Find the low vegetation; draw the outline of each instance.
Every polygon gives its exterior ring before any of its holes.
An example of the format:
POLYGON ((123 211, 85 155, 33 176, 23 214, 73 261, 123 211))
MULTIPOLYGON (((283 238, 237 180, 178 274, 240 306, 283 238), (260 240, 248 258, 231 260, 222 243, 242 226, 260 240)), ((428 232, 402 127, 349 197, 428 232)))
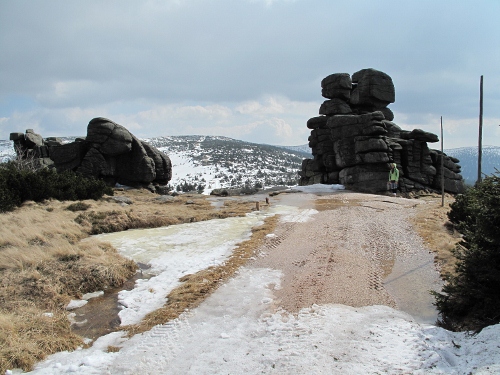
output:
POLYGON ((32 168, 28 168, 24 165, 20 166, 18 161, 12 161, 0 164, 0 212, 10 211, 19 206, 24 202, 29 201, 41 202, 48 199, 68 200, 73 201, 77 200, 92 199, 96 200, 100 198, 105 194, 112 195, 112 189, 101 180, 85 177, 70 171, 58 173, 53 169, 44 168, 40 169, 32 168))
POLYGON ((434 252, 435 262, 440 272, 443 279, 445 279, 455 272, 456 258, 452 252, 461 238, 461 235, 448 219, 448 213, 450 210, 450 206, 456 199, 452 196, 447 194, 443 204, 441 195, 435 194, 429 194, 427 195, 421 195, 417 198, 426 202, 426 204, 420 204, 416 206, 416 214, 412 220, 416 231, 425 242, 426 246, 434 252))
POLYGON ((463 194, 458 196, 451 207, 448 217, 463 236, 453 252, 457 259, 454 274, 449 276, 441 293, 435 293, 437 307, 441 315, 441 325, 451 330, 473 330, 478 331, 486 326, 500 323, 500 178, 498 171, 494 175, 486 177, 483 181, 470 188, 463 194))

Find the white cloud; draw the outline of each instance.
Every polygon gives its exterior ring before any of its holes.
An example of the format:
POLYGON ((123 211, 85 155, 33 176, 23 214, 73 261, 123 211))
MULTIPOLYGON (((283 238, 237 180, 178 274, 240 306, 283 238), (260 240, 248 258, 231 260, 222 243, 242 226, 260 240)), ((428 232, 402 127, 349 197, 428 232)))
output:
POLYGON ((260 101, 247 101, 237 106, 235 110, 242 114, 261 115, 265 116, 271 114, 282 113, 284 112, 284 108, 279 99, 275 97, 269 97, 260 101))
POLYGON ((292 127, 284 120, 280 118, 274 118, 270 120, 270 124, 275 130, 275 134, 280 138, 282 138, 287 139, 291 137, 293 133, 292 131, 292 127))

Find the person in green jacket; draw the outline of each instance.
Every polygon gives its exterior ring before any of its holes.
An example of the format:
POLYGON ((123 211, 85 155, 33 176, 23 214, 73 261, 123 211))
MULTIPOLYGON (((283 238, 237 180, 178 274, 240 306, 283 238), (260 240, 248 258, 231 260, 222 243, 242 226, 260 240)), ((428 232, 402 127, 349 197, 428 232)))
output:
POLYGON ((389 187, 393 194, 393 196, 396 196, 398 186, 399 176, 399 171, 397 168, 396 163, 391 163, 391 168, 389 172, 389 187))

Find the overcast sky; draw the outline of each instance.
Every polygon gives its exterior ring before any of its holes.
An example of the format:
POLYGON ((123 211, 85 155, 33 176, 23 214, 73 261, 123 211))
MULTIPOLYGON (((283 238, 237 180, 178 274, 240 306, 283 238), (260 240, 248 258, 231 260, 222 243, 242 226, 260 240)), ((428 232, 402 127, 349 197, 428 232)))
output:
POLYGON ((440 135, 440 119, 443 115, 445 148, 478 145, 480 75, 484 75, 484 114, 483 145, 500 145, 500 0, 453 1, 425 0, 340 1, 332 0, 246 0, 70 1, 0 0, 0 139, 8 139, 11 132, 22 132, 30 128, 45 136, 85 135, 88 122, 95 117, 106 117, 124 126, 138 137, 177 135, 220 135, 252 142, 285 145, 306 144, 310 131, 305 125, 308 119, 317 115, 322 101, 320 81, 331 73, 353 73, 366 67, 381 70, 393 78, 397 101, 389 106, 395 114, 394 122, 405 129, 419 128, 440 135))

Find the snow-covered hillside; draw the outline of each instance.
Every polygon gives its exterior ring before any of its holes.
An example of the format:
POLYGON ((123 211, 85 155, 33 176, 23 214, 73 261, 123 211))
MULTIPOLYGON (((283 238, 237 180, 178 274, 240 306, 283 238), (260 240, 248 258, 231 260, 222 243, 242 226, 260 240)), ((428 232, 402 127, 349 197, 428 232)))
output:
POLYGON ((13 143, 12 141, 6 140, 0 140, 0 163, 5 162, 11 159, 15 154, 13 143))
POLYGON ((280 185, 292 186, 297 184, 298 178, 297 172, 301 169, 302 160, 310 155, 304 152, 268 145, 250 143, 225 137, 205 136, 177 136, 175 137, 157 137, 144 140, 167 154, 171 158, 173 169, 173 177, 170 184, 175 190, 181 190, 193 187, 206 193, 216 188, 229 188, 250 187, 265 188, 280 185))
MULTIPOLYGON (((462 147, 464 148, 459 148, 444 150, 446 154, 454 157, 460 160, 459 164, 463 168, 461 173, 467 185, 472 185, 476 182, 478 175, 477 177, 478 154, 477 147, 462 147)), ((500 170, 500 146, 482 146, 482 173, 486 175, 490 175, 494 173, 496 169, 500 170)))

